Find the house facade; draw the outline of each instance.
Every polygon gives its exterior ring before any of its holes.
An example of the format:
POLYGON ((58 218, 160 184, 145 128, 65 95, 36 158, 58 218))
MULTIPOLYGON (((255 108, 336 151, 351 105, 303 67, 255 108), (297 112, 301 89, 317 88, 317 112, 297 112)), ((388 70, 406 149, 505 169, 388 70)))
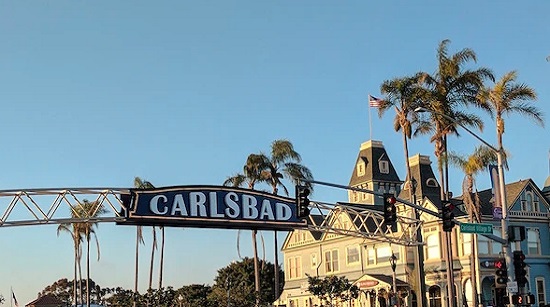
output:
MULTIPOLYGON (((416 235, 421 245, 404 246, 374 239, 352 237, 334 233, 298 229, 289 233, 283 245, 285 280, 285 287, 275 306, 309 307, 319 304, 319 300, 307 291, 308 285, 307 276, 325 277, 331 275, 344 276, 361 290, 359 297, 342 305, 352 307, 385 307, 396 303, 400 306, 428 306, 433 307, 448 306, 448 284, 451 279, 453 284, 455 306, 475 306, 475 293, 479 293, 478 302, 484 306, 495 306, 504 291, 495 288, 495 269, 491 264, 502 256, 502 244, 480 235, 460 232, 460 228, 456 227, 448 234, 451 243, 448 249, 440 218, 401 204, 396 207, 398 215, 419 219, 422 223, 421 232, 416 235), (392 255, 396 258, 394 271, 390 262, 392 255), (452 262, 452 279, 447 274, 452 262), (394 279, 398 295, 393 295, 394 279), (451 250, 452 256, 447 258, 446 251, 451 250)), ((519 248, 525 252, 529 280, 527 288, 536 298, 536 305, 550 303, 547 290, 550 277, 550 216, 549 211, 550 177, 541 191, 531 179, 506 184, 506 189, 509 225, 526 226, 526 240, 512 244, 512 251, 519 248)), ((440 188, 428 156, 416 155, 409 158, 411 173, 411 184, 400 180, 382 143, 372 140, 362 144, 353 168, 349 186, 386 193, 391 193, 436 213, 441 206, 440 188)), ((493 218, 493 194, 491 189, 479 192, 481 203, 481 222, 493 224, 493 234, 501 238, 501 221, 493 218)), ((382 197, 354 191, 348 191, 348 203, 381 211, 382 197)), ((355 218, 348 213, 331 214, 330 222, 333 227, 345 229, 354 229, 361 226, 354 223, 355 218)), ((471 222, 461 196, 450 199, 455 206, 456 220, 463 222, 471 222)))

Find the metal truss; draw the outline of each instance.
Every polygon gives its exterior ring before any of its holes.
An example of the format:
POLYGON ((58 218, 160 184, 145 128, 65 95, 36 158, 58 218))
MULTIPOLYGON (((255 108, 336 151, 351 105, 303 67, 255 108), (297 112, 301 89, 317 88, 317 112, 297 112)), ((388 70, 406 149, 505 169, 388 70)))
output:
MULTIPOLYGON (((45 188, 43 189, 9 190, 0 190, 0 213, 5 208, 0 218, 0 227, 56 224, 86 222, 116 222, 125 220, 124 211, 126 210, 121 199, 121 195, 129 195, 129 188, 45 188), (80 210, 85 200, 98 203, 105 211, 104 215, 93 217, 93 213, 87 214, 86 210, 80 210)), ((367 205, 345 204, 328 204, 320 202, 310 202, 311 214, 307 220, 307 228, 312 231, 328 232, 346 236, 358 237, 376 241, 388 242, 400 245, 418 245, 416 238, 417 231, 422 225, 421 221, 398 215, 395 225, 391 227, 385 224, 381 212, 373 209, 369 209, 367 205), (352 223, 348 224, 345 228, 334 222, 338 216, 343 213, 347 214, 352 223)))
POLYGON ((58 224, 78 222, 114 222, 124 220, 124 207, 121 199, 121 195, 129 194, 129 189, 125 188, 46 188, 42 189, 12 190, 0 190, 0 209, 5 208, 0 218, 0 227, 52 224, 58 224), (85 199, 91 202, 97 202, 106 212, 101 216, 93 217, 94 213, 89 213, 85 210, 80 210, 85 199))
POLYGON ((312 201, 310 204, 310 215, 307 219, 307 228, 311 231, 327 232, 345 236, 352 236, 382 242, 387 242, 399 245, 411 246, 416 245, 422 245, 423 243, 417 241, 417 235, 418 231, 422 226, 422 221, 404 216, 397 216, 396 224, 390 225, 385 224, 383 214, 379 211, 369 208, 369 205, 341 203, 335 205, 312 201), (348 216, 352 223, 340 223, 336 221, 342 213, 348 216))

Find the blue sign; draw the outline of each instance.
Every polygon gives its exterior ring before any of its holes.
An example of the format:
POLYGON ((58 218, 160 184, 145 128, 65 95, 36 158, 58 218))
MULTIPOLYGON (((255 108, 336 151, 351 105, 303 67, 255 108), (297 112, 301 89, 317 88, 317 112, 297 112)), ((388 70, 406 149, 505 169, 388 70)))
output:
POLYGON ((182 186, 152 189, 131 189, 131 199, 126 203, 126 220, 120 224, 153 225, 165 225, 189 227, 222 228, 287 230, 306 226, 305 222, 297 218, 295 200, 290 198, 282 197, 264 192, 238 188, 214 186, 182 186))

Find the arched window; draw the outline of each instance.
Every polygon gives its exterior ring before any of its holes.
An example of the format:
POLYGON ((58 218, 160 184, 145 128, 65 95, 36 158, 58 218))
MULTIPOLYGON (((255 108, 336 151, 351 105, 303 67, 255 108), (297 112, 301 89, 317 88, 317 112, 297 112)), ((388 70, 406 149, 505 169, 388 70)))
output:
POLYGON ((431 286, 429 289, 429 307, 441 307, 441 288, 438 286, 431 286))
POLYGON ((426 239, 427 244, 426 249, 426 258, 429 259, 440 259, 441 257, 439 242, 439 235, 437 234, 431 234, 433 235, 429 235, 426 239))

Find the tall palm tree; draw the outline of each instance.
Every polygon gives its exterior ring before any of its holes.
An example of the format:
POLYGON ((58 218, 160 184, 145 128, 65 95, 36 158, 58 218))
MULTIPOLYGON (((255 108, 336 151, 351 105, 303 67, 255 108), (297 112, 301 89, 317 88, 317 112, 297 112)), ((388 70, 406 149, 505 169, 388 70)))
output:
MULTIPOLYGON (((420 106, 428 93, 420 86, 423 79, 423 74, 416 74, 416 75, 384 81, 381 87, 381 93, 385 96, 378 109, 378 114, 381 118, 385 112, 393 108, 396 114, 394 120, 394 128, 396 132, 401 132, 402 136, 406 168, 406 172, 405 187, 408 188, 410 201, 416 204, 414 179, 412 178, 409 159, 408 139, 411 139, 413 131, 413 125, 419 121, 418 114, 414 112, 416 108, 420 106)), ((425 289, 425 285, 422 279, 423 264, 422 262, 423 254, 422 247, 419 246, 413 251, 415 259, 415 265, 416 273, 410 272, 415 278, 415 289, 416 293, 422 293, 425 289)), ((422 238, 421 230, 418 230, 417 236, 420 241, 422 238)), ((413 208, 413 213, 416 218, 419 218, 418 212, 413 208)), ((426 300, 422 298, 420 306, 425 306, 426 300)))
POLYGON ((466 126, 474 127, 483 130, 483 121, 476 115, 465 112, 459 108, 472 105, 487 108, 483 104, 479 104, 476 98, 486 79, 494 80, 492 72, 486 68, 471 70, 462 68, 470 61, 478 61, 475 52, 469 48, 465 48, 452 55, 448 54, 448 45, 451 40, 443 40, 439 45, 437 53, 438 67, 435 74, 422 73, 422 79, 429 95, 423 107, 429 110, 430 121, 422 122, 415 133, 432 133, 431 141, 435 144, 435 155, 438 161, 438 167, 441 189, 441 196, 443 200, 447 199, 448 189, 448 177, 446 157, 447 147, 447 135, 452 134, 459 135, 456 122, 466 126), (456 123, 440 115, 445 114, 455 119, 456 123))
MULTIPOLYGON (((243 174, 239 173, 226 179, 223 184, 225 186, 232 186, 237 187, 246 186, 250 189, 254 189, 255 184, 266 180, 262 177, 262 173, 266 168, 269 162, 263 154, 250 154, 247 158, 246 162, 243 168, 243 174)), ((254 259, 255 284, 256 298, 256 305, 259 305, 260 281, 259 264, 257 248, 257 230, 253 229, 252 232, 253 249, 254 259)))
POLYGON ((492 88, 488 87, 482 89, 477 96, 479 102, 496 120, 496 124, 498 147, 500 151, 503 147, 503 135, 505 131, 503 115, 510 115, 516 113, 523 115, 530 118, 540 125, 544 127, 544 121, 542 112, 537 108, 528 102, 536 100, 537 96, 534 90, 525 84, 521 83, 516 83, 517 75, 517 71, 511 71, 502 76, 502 78, 496 82, 492 88))
MULTIPOLYGON (((433 111, 429 113, 431 120, 419 123, 416 133, 432 133, 431 141, 435 144, 435 155, 437 159, 440 182, 440 194, 441 200, 447 200, 449 192, 448 181, 447 138, 449 134, 459 135, 457 128, 458 123, 483 130, 483 123, 480 117, 460 109, 472 105, 484 108, 484 104, 479 104, 476 98, 486 79, 494 80, 492 72, 486 68, 480 68, 473 70, 463 68, 470 61, 478 61, 475 52, 469 48, 465 48, 452 55, 448 54, 448 45, 451 40, 443 40, 439 45, 437 53, 438 66, 435 74, 421 73, 424 85, 429 94, 424 108, 433 111), (444 114, 455 120, 453 121, 440 114, 444 114)), ((453 283, 451 237, 447 232, 443 232, 443 236, 446 247, 445 257, 448 263, 447 270, 448 298, 449 305, 453 305, 455 297, 453 283)))
MULTIPOLYGON (((142 226, 137 226, 136 233, 136 239, 135 262, 135 279, 134 292, 137 293, 138 289, 139 255, 139 245, 144 243, 142 226)), ((156 229, 153 225, 153 238, 152 247, 150 268, 149 277, 149 289, 153 288, 152 287, 152 279, 154 264, 154 252, 156 248, 156 229)), ((148 189, 155 188, 153 184, 149 181, 143 180, 139 177, 134 177, 134 187, 138 189, 148 189)))
MULTIPOLYGON (((272 188, 272 193, 277 196, 279 187, 283 188, 285 195, 289 196, 288 190, 280 179, 286 178, 295 184, 302 184, 308 187, 312 190, 314 186, 308 181, 302 179, 313 180, 312 172, 306 167, 300 164, 301 160, 299 153, 295 151, 291 142, 287 140, 274 140, 271 145, 271 155, 260 160, 269 162, 266 169, 262 171, 262 177, 272 188)), ((275 255, 274 259, 275 299, 279 298, 279 277, 278 254, 278 244, 277 231, 274 231, 274 237, 275 255)))
MULTIPOLYGON (((78 272, 82 273, 81 272, 80 267, 80 261, 82 253, 81 248, 81 244, 83 240, 82 233, 79 229, 80 225, 77 223, 66 223, 58 225, 57 234, 58 235, 63 232, 70 234, 73 241, 74 253, 74 269, 73 292, 73 301, 76 306, 78 302, 77 280, 81 279, 81 273, 79 277, 78 272)), ((74 212, 71 212, 72 217, 74 218, 74 212)), ((80 286, 80 293, 82 293, 82 289, 80 286)))
POLYGON ((97 253, 97 259, 99 262, 100 256, 99 242, 94 228, 97 226, 97 222, 94 222, 93 219, 105 213, 106 211, 102 204, 96 201, 91 202, 85 199, 84 199, 80 206, 76 207, 76 211, 80 211, 79 216, 88 218, 88 221, 81 223, 79 229, 83 234, 83 236, 86 241, 86 271, 87 275, 86 286, 86 298, 87 306, 90 306, 90 241, 93 235, 96 243, 97 253))
POLYGON ((382 117, 385 112, 393 108, 396 113, 394 120, 394 128, 396 132, 402 132, 403 144, 406 166, 406 183, 410 185, 411 176, 410 171, 408 143, 407 140, 411 138, 413 130, 411 125, 418 121, 418 115, 414 110, 421 105, 421 100, 426 92, 419 86, 421 85, 422 75, 419 74, 412 77, 397 78, 384 81, 381 87, 381 93, 385 96, 378 109, 379 117, 382 117))
MULTIPOLYGON (((475 176, 480 172, 489 168, 489 166, 497 161, 497 155, 494 150, 484 145, 476 147, 472 154, 466 157, 451 152, 449 155, 449 162, 462 170, 465 174, 462 187, 463 202, 466 208, 470 222, 481 222, 481 202, 477 190, 475 182, 475 176)), ((472 238, 470 256, 470 268, 474 302, 474 306, 477 306, 478 293, 477 276, 477 265, 478 261, 477 256, 477 235, 473 235, 472 238)))

